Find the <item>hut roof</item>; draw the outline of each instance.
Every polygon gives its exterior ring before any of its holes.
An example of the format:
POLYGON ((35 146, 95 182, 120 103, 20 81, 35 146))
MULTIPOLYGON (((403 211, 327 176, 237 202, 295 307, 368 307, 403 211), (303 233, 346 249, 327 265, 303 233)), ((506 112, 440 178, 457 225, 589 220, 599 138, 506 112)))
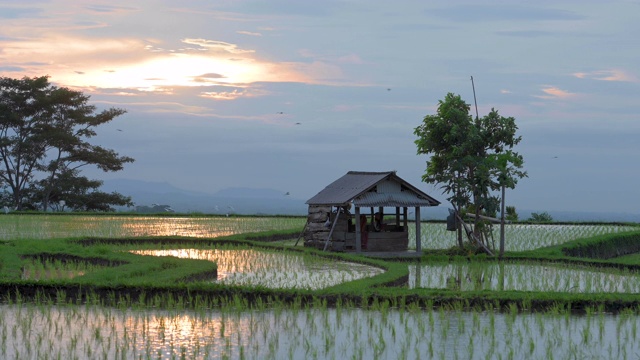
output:
POLYGON ((393 207, 436 206, 441 203, 397 176, 395 171, 381 172, 372 172, 350 171, 348 173, 335 181, 305 203, 309 205, 328 205, 337 206, 346 205, 353 201, 354 205, 360 207, 388 206, 393 207))

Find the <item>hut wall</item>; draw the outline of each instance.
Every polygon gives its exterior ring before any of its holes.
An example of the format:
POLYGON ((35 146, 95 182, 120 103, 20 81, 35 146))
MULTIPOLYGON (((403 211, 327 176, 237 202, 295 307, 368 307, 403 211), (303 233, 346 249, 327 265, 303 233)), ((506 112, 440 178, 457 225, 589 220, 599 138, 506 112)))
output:
POLYGON ((331 206, 319 206, 309 205, 308 212, 307 224, 304 236, 305 241, 303 245, 320 248, 324 248, 324 241, 327 239, 330 229, 325 225, 332 208, 331 206))
MULTIPOLYGON (((408 248, 408 232, 404 231, 399 232, 368 232, 368 243, 366 251, 372 252, 393 251, 406 251, 408 248)), ((347 233, 345 236, 345 248, 355 248, 355 233, 347 233)))
MULTIPOLYGON (((335 220, 337 213, 329 206, 309 206, 309 209, 307 221, 307 227, 304 234, 305 242, 305 246, 310 246, 322 249, 325 247, 325 242, 327 239, 331 230, 331 226, 335 220), (329 217, 329 226, 327 226, 327 220, 329 217)), ((332 236, 332 241, 336 241, 338 239, 344 240, 344 235, 348 230, 348 215, 344 213, 341 213, 335 226, 332 236)), ((341 250, 343 247, 339 245, 337 247, 332 245, 332 249, 341 250)))

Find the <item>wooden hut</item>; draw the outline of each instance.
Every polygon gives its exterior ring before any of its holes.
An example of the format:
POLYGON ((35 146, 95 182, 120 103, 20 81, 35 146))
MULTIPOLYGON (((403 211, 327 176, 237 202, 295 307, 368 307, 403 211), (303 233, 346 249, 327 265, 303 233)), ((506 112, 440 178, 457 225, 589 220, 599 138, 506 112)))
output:
MULTIPOLYGON (((351 171, 335 181, 306 202, 309 207, 308 218, 304 233, 305 245, 337 251, 375 252, 390 251, 406 251, 408 246, 408 207, 415 208, 416 237, 420 239, 420 207, 438 206, 440 202, 398 177, 395 171, 381 172, 367 172, 351 171)), ((420 242, 416 242, 416 252, 421 252, 420 242)))

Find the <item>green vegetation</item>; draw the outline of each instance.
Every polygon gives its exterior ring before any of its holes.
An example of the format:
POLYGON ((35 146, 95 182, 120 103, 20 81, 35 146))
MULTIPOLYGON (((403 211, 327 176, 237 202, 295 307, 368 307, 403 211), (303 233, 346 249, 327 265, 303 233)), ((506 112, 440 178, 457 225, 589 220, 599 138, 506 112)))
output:
POLYGON ((517 212, 515 206, 506 206, 506 217, 505 215, 506 220, 512 221, 513 222, 517 222, 519 219, 518 213, 517 212))
MULTIPOLYGON (((522 156, 512 150, 521 140, 521 136, 516 136, 517 126, 513 117, 504 117, 499 115, 497 110, 493 109, 486 116, 473 118, 470 112, 470 105, 461 99, 459 95, 448 93, 443 100, 439 100, 437 114, 425 116, 422 124, 413 130, 416 137, 417 153, 431 155, 425 173, 422 178, 424 182, 440 185, 456 211, 460 212, 468 210, 474 214, 474 234, 479 238, 482 226, 480 215, 493 215, 498 211, 499 199, 491 193, 502 188, 504 198, 504 187, 514 189, 519 179, 528 176, 522 169, 524 162, 522 156)), ((462 248, 462 241, 459 237, 458 244, 462 248)))
MULTIPOLYGON (((441 287, 406 287, 411 282, 409 265, 422 267, 444 262, 496 262, 491 257, 475 254, 474 250, 452 251, 446 247, 436 247, 423 237, 424 256, 409 263, 404 259, 373 259, 346 253, 329 253, 293 245, 305 220, 298 218, 237 218, 215 217, 201 218, 117 217, 88 217, 84 223, 78 216, 42 216, 8 215, 0 218, 2 225, 11 232, 10 223, 29 224, 34 229, 30 236, 8 237, 0 244, 0 278, 7 297, 17 290, 34 287, 50 296, 63 287, 69 296, 85 297, 94 292, 99 294, 114 293, 120 296, 139 296, 141 290, 172 294, 195 293, 204 298, 216 298, 251 293, 251 299, 264 297, 285 298, 298 295, 311 299, 319 297, 331 302, 359 299, 367 303, 379 297, 394 302, 409 298, 421 304, 436 299, 441 303, 484 303, 515 304, 520 308, 544 308, 555 303, 570 304, 574 308, 583 308, 615 299, 616 304, 634 304, 638 299, 631 293, 609 293, 587 294, 570 291, 549 292, 491 291, 475 290, 463 291, 441 287), (215 262, 195 259, 134 255, 132 250, 223 249, 231 245, 239 249, 256 249, 283 254, 296 253, 280 267, 286 268, 289 262, 294 273, 295 266, 322 267, 322 258, 334 263, 338 260, 367 265, 386 270, 381 274, 338 283, 322 288, 311 286, 272 288, 242 282, 231 284, 220 282, 212 283, 210 274, 217 271, 215 262), (179 228, 190 237, 170 233, 179 228), (137 229, 135 233, 121 232, 117 228, 137 229), (90 236, 83 232, 88 227, 92 228, 90 236), (222 230, 214 234, 209 231, 214 228, 222 230), (169 232, 155 232, 159 228, 169 232), (51 238, 51 234, 65 236, 51 238)), ((511 225, 514 232, 508 232, 509 244, 521 250, 508 250, 505 258, 511 261, 561 262, 571 265, 618 268, 636 271, 632 263, 620 264, 613 259, 605 260, 592 256, 594 249, 628 247, 625 254, 635 249, 640 230, 637 226, 587 225, 545 225, 523 224, 511 225), (550 233, 554 240, 544 239, 550 233), (526 233, 534 236, 526 239, 526 233)), ((446 227, 444 223, 429 223, 425 236, 433 229, 446 227)), ((262 260, 257 262, 272 262, 277 260, 262 260)))
MULTIPOLYGON (((393 357, 412 358, 419 356, 473 358, 538 358, 550 356, 565 358, 592 356, 630 358, 640 351, 635 339, 640 322, 639 255, 640 229, 637 225, 585 224, 513 224, 507 241, 520 250, 507 250, 502 261, 470 249, 423 246, 423 257, 378 259, 346 253, 332 253, 294 245, 305 219, 296 218, 146 217, 92 217, 85 223, 78 216, 0 215, 0 225, 5 227, 18 222, 38 227, 29 233, 34 237, 7 237, 0 242, 0 357, 205 358, 212 355, 233 358, 393 357), (161 227, 167 229, 183 228, 191 237, 158 232, 162 236, 132 236, 116 227, 161 227), (234 264, 256 282, 232 277, 234 264), (356 276, 348 264, 375 271, 356 276), (338 281, 317 285, 332 271, 338 281), (211 235, 215 226, 234 232, 211 235), (93 237, 81 232, 93 223, 93 237), (214 276, 221 278, 226 271, 229 281, 211 281, 214 276), (222 260, 225 251, 235 254, 222 260)), ((435 234, 445 223, 428 223, 427 228, 435 234)))
POLYGON ((530 222, 539 223, 551 223, 553 220, 552 216, 547 212, 543 212, 539 213, 533 212, 529 220, 530 222))
POLYGON ((89 179, 81 175, 80 169, 89 165, 106 172, 120 171, 126 163, 134 162, 132 158, 118 155, 114 150, 95 145, 96 128, 125 113, 122 109, 112 108, 97 112, 96 106, 88 104, 89 97, 80 92, 50 84, 47 76, 18 79, 0 77, 0 187, 3 191, 0 200, 0 206, 7 206, 17 210, 26 209, 88 211, 112 211, 111 205, 132 205, 130 198, 117 193, 107 193, 99 191, 102 181, 89 179))

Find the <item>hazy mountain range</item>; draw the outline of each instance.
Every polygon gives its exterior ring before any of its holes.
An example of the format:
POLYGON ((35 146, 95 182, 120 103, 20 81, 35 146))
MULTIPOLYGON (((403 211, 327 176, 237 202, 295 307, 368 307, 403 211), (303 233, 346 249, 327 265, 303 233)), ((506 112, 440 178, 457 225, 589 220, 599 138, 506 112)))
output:
MULTIPOLYGON (((155 182, 125 179, 104 180, 102 190, 108 192, 116 191, 127 196, 131 196, 136 206, 168 205, 177 213, 188 213, 197 212, 209 214, 246 214, 293 215, 307 215, 306 199, 293 198, 285 192, 273 189, 251 188, 227 188, 212 194, 181 189, 165 182, 155 182)), ((536 210, 516 209, 521 220, 529 218, 532 212, 539 212, 546 211, 557 221, 592 221, 615 222, 640 222, 640 214, 592 212, 587 211, 581 212, 554 211, 542 209, 536 210)), ((442 198, 443 204, 436 208, 423 210, 423 217, 427 219, 445 219, 448 214, 448 208, 442 198)), ((132 209, 121 208, 122 211, 132 209)))
POLYGON ((307 213, 306 199, 294 199, 285 192, 272 189, 244 188, 227 188, 212 194, 181 189, 165 182, 156 182, 123 179, 105 180, 101 190, 108 192, 116 191, 127 196, 131 196, 136 206, 169 205, 175 212, 182 213, 200 212, 210 214, 266 214, 303 215, 307 213))

